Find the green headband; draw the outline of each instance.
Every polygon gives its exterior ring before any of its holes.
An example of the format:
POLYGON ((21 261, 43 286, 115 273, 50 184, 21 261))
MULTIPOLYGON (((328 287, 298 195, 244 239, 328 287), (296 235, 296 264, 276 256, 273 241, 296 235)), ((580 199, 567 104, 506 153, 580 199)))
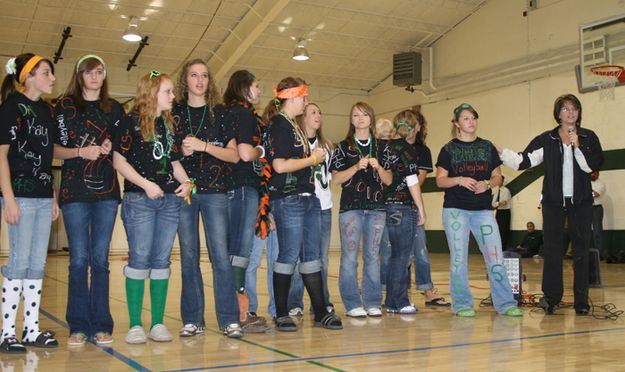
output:
POLYGON ((76 71, 78 74, 81 63, 90 58, 95 59, 100 62, 104 69, 104 77, 106 80, 106 65, 103 59, 100 57, 96 55, 92 54, 88 54, 81 57, 80 57, 76 64, 76 71))
POLYGON ((414 128, 412 126, 408 124, 405 120, 401 119, 397 121, 396 126, 397 128, 401 127, 405 127, 410 133, 414 128))

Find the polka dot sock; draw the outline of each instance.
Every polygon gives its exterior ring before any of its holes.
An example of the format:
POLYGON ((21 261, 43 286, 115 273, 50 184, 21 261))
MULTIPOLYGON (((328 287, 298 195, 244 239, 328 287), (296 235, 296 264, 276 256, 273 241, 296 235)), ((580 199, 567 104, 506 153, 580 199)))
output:
POLYGON ((15 329, 17 309, 19 305, 20 296, 22 289, 22 279, 12 279, 4 278, 2 284, 2 302, 1 306, 2 318, 2 340, 7 337, 16 337, 15 329))
POLYGON ((24 329, 22 341, 34 342, 41 333, 39 329, 39 311, 41 295, 42 279, 24 279, 23 282, 24 314, 24 329))

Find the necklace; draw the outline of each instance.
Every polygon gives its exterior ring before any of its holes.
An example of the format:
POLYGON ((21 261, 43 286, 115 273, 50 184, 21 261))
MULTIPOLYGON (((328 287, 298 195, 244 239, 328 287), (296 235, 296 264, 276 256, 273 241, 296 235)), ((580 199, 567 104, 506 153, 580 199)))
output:
POLYGON ((371 134, 370 133, 369 137, 365 143, 359 141, 355 134, 354 134, 353 138, 357 145, 355 146, 358 153, 361 159, 365 157, 362 152, 360 148, 361 146, 364 147, 369 146, 369 158, 373 157, 372 156, 372 147, 373 143, 371 134))
POLYGON ((207 105, 204 105, 203 111, 200 123, 199 124, 195 133, 193 132, 191 120, 190 106, 187 103, 186 109, 187 107, 188 123, 189 133, 191 136, 196 137, 200 130, 201 130, 204 123, 204 120, 207 108, 207 105))
MULTIPOLYGON (((169 129, 164 119, 161 114, 159 117, 163 124, 165 135, 165 147, 160 140, 157 142, 156 134, 153 143, 153 156, 155 160, 160 160, 162 165, 161 169, 156 172, 160 175, 167 174, 167 159, 169 159, 171 150, 173 145, 173 138, 170 133, 169 129)), ((159 121, 157 118, 157 125, 159 121)))
POLYGON ((292 119, 283 111, 280 111, 280 115, 287 119, 292 126, 300 140, 304 147, 304 157, 306 157, 311 153, 310 149, 310 145, 307 138, 300 127, 294 123, 292 119))

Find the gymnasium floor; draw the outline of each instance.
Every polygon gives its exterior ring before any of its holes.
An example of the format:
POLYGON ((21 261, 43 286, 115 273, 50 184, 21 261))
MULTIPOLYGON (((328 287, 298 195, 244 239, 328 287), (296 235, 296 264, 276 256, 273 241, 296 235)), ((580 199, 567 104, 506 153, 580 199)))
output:
MULTIPOLYGON (((146 371, 250 370, 279 370, 292 371, 315 370, 380 370, 384 368, 413 368, 432 371, 510 371, 514 370, 535 371, 608 371, 625 370, 623 339, 625 335, 625 315, 610 321, 576 316, 572 308, 560 309, 555 316, 545 316, 541 310, 527 308, 524 318, 516 319, 496 315, 492 307, 479 307, 479 301, 488 295, 482 257, 475 255, 470 256, 470 281, 476 301, 477 317, 473 319, 455 318, 448 309, 425 308, 422 295, 413 291, 410 296, 419 309, 418 315, 404 316, 389 314, 377 319, 350 319, 343 317, 345 329, 339 332, 312 328, 310 314, 305 316, 297 333, 281 333, 251 334, 240 340, 226 339, 217 329, 213 311, 210 266, 205 257, 202 264, 207 295, 207 331, 204 335, 185 339, 176 337, 181 324, 179 312, 180 276, 178 258, 174 256, 165 323, 175 335, 172 343, 148 343, 144 345, 128 345, 123 340, 128 324, 122 268, 125 263, 121 257, 111 257, 111 306, 116 323, 114 344, 109 349, 90 344, 80 347, 67 347, 65 343, 68 332, 65 319, 68 255, 51 255, 48 260, 41 312, 42 328, 54 329, 62 346, 49 351, 31 348, 26 355, 0 355, 2 371, 111 371, 134 370, 146 371)), ((625 265, 607 265, 602 263, 603 289, 591 289, 591 298, 595 305, 612 302, 619 309, 625 309, 625 265)), ((448 254, 431 254, 434 282, 440 294, 449 298, 448 273, 448 254)), ((527 276, 523 289, 532 293, 539 293, 542 260, 523 259, 523 268, 527 276)), ((338 252, 331 252, 329 288, 340 315, 344 312, 340 302, 338 287, 338 252)), ((266 288, 266 266, 259 270, 260 314, 265 315, 268 298, 266 288)), ((571 260, 565 262, 566 273, 565 301, 571 301, 571 260)), ((144 304, 144 323, 149 324, 149 299, 147 295, 144 304)), ((600 309, 595 309, 595 315, 605 313, 600 309)))

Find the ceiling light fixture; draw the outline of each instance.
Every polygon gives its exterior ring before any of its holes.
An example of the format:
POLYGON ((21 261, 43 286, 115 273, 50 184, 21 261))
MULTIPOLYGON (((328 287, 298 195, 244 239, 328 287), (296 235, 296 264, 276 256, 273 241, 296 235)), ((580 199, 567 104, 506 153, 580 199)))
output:
POLYGON ((142 36, 139 34, 138 29, 139 26, 137 17, 131 16, 130 19, 129 23, 122 37, 125 40, 131 42, 138 42, 142 40, 142 36))
POLYGON ((304 61, 309 60, 310 56, 307 50, 304 45, 304 40, 300 39, 298 39, 298 41, 293 53, 292 59, 298 61, 304 61))

